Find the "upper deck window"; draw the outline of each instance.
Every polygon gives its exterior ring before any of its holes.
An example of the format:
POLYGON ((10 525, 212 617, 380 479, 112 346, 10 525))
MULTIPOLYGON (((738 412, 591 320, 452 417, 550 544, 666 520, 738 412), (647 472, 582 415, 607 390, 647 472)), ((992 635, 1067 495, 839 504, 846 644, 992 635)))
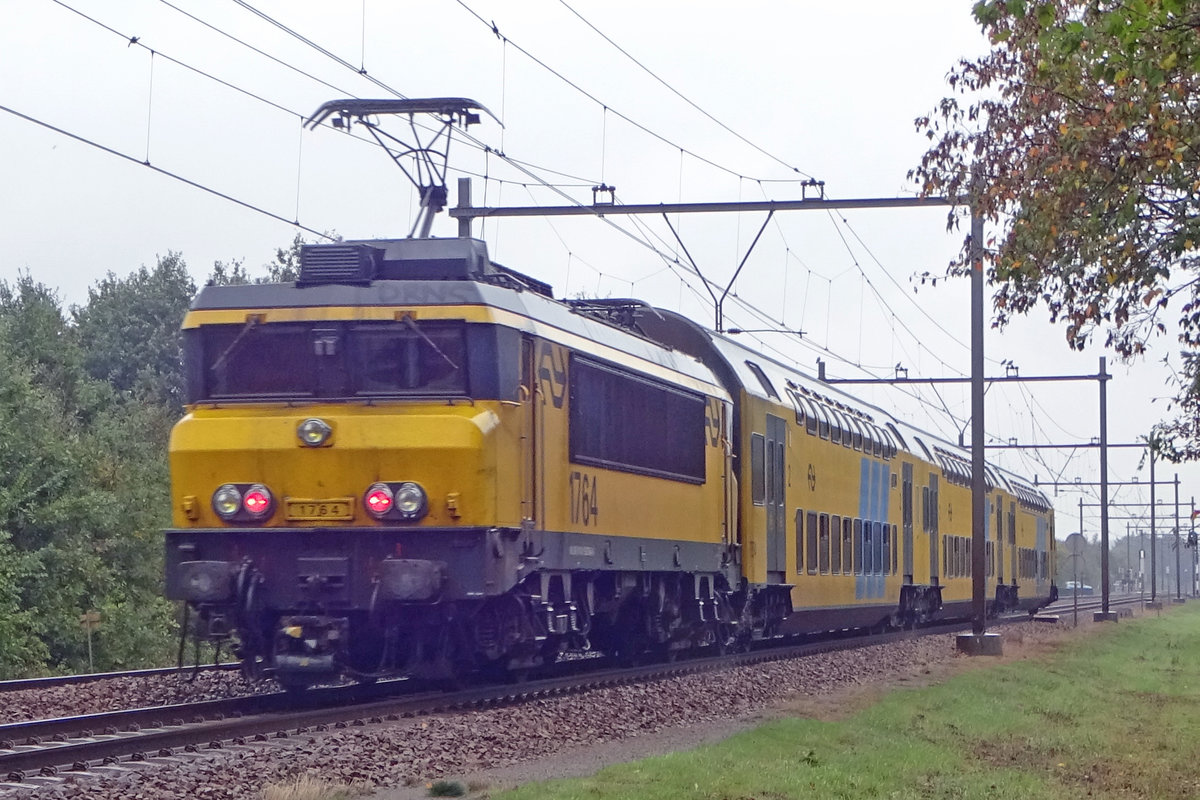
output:
POLYGON ((779 396, 773 385, 759 365, 746 359, 745 363, 758 380, 762 386, 767 395, 775 399, 779 399, 779 396))

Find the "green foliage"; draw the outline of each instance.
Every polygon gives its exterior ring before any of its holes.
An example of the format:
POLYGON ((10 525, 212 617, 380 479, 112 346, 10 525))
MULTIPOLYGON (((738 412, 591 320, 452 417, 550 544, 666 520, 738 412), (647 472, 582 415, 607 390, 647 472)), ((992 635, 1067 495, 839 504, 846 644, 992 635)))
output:
MULTIPOLYGON (((975 5, 974 14, 994 46, 988 56, 958 64, 948 78, 958 96, 947 98, 916 124, 932 144, 912 176, 924 192, 966 199, 1001 232, 989 253, 997 325, 1044 302, 1053 321, 1063 324, 1068 345, 1078 350, 1099 333, 1122 357, 1144 353, 1150 335, 1168 330, 1163 318, 1172 295, 1185 294, 1177 334, 1189 352, 1200 347, 1200 289, 1196 243, 1200 241, 1200 121, 1193 98, 1200 96, 1200 3, 1195 0, 1139 0, 1132 2, 1081 0, 986 0, 975 5)), ((1178 418, 1164 432, 1161 453, 1172 458, 1200 456, 1200 364, 1189 356, 1178 392, 1178 418)), ((967 270, 967 245, 951 270, 967 270)))
MULTIPOLYGON (((88 668, 88 639, 79 619, 85 612, 98 611, 102 620, 92 636, 92 658, 96 670, 169 664, 177 635, 176 609, 162 598, 162 528, 169 523, 169 489, 166 453, 170 429, 181 413, 185 387, 179 327, 196 290, 181 254, 172 253, 121 278, 111 272, 88 291, 88 302, 65 313, 57 293, 24 273, 12 284, 0 282, 0 678, 49 672, 80 671, 88 668)), ((214 265, 213 282, 248 283, 295 279, 302 240, 298 235, 288 248, 280 248, 260 278, 249 275, 241 261, 214 265)))
POLYGON ((462 784, 456 781, 438 780, 430 785, 428 794, 432 797, 459 797, 466 794, 466 789, 462 784))
POLYGON ((84 358, 84 367, 91 377, 108 382, 118 393, 150 394, 149 400, 179 406, 183 396, 182 355, 179 334, 179 325, 196 289, 180 253, 171 253, 159 259, 153 271, 143 267, 126 278, 118 278, 110 272, 100 283, 89 289, 89 303, 72 311, 84 358))

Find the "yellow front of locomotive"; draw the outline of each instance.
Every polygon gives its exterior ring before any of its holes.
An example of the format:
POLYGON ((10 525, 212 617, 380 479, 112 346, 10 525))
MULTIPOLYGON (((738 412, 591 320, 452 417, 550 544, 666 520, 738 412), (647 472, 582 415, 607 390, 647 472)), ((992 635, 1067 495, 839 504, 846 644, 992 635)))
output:
POLYGON ((504 593, 523 577, 522 475, 507 466, 521 462, 520 317, 488 304, 485 287, 466 281, 414 280, 314 286, 298 284, 206 288, 183 323, 189 403, 170 440, 173 524, 166 534, 166 590, 198 612, 199 635, 209 638, 235 637, 244 665, 272 670, 285 684, 302 685, 336 674, 370 675, 400 668, 413 653, 431 653, 451 609, 504 593))

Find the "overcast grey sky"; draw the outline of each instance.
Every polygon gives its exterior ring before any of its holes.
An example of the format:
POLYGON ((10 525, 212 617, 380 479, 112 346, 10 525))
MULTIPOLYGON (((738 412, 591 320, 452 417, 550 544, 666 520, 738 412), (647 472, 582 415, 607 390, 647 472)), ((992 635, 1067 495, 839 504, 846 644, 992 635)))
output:
MULTIPOLYGON (((834 198, 911 196, 906 176, 926 146, 912 123, 949 91, 944 77, 955 61, 987 49, 964 1, 820 3, 571 0, 318 3, 311 0, 0 0, 0 105, 125 154, 125 159, 0 111, 0 280, 26 270, 76 304, 108 270, 121 276, 169 251, 181 251, 199 282, 218 260, 242 259, 253 269, 293 239, 296 228, 142 167, 150 164, 309 228, 359 238, 406 235, 414 220, 415 192, 378 148, 328 128, 303 132, 301 118, 335 97, 466 96, 491 109, 505 125, 486 119, 451 146, 451 205, 457 176, 473 173, 476 204, 544 205, 591 201, 593 184, 609 183, 624 204, 799 198, 801 178, 814 175, 834 198)), ((758 334, 761 347, 812 372, 820 356, 833 377, 886 376, 901 362, 912 376, 963 376, 969 371, 967 282, 955 280, 917 286, 914 275, 941 271, 959 246, 960 234, 946 232, 944 209, 776 214, 738 280, 727 324, 750 329, 782 325, 805 335, 758 334)), ((711 323, 713 313, 698 279, 670 260, 680 251, 662 218, 491 220, 481 231, 495 260, 551 283, 559 295, 635 296, 711 323)), ((1099 435, 1096 384, 995 385, 989 392, 987 429, 995 441, 1080 442, 1099 435)), ((1173 338, 1162 338, 1146 361, 1123 366, 1110 357, 1109 439, 1132 442, 1164 414, 1168 369, 1157 361, 1176 352, 1173 338)), ((1026 375, 1096 373, 1099 350, 1073 354, 1042 311, 987 339, 988 372, 1000 375, 1008 358, 1026 375)), ((705 276, 727 283, 762 222, 763 214, 687 216, 672 220, 705 276)), ((862 389, 863 396, 953 440, 969 415, 969 392, 954 386, 921 390, 862 389)), ((1025 474, 1095 481, 1099 462, 1094 451, 995 452, 993 459, 1025 474)), ((1111 455, 1110 480, 1149 479, 1131 450, 1111 455)), ((1057 497, 1060 537, 1078 528, 1078 493, 1057 497)), ((1200 488, 1200 469, 1183 468, 1182 505, 1200 488)), ((456 225, 443 215, 434 235, 454 236, 456 225)), ((1084 531, 1095 535, 1097 512, 1088 509, 1084 531)), ((1144 499, 1149 492, 1125 489, 1117 499, 1144 499)))

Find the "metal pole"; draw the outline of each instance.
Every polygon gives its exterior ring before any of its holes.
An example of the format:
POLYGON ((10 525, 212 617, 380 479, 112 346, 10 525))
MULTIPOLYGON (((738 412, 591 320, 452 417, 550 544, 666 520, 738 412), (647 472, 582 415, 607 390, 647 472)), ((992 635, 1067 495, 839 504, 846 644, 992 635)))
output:
POLYGON ((1181 579, 1180 570, 1181 562, 1179 532, 1179 482, 1178 473, 1175 473, 1175 525, 1174 529, 1175 539, 1176 567, 1176 599, 1181 599, 1181 579))
POLYGON ((981 636, 986 630, 985 562, 986 487, 984 477, 985 430, 984 423, 984 310, 983 238, 983 219, 973 210, 971 222, 971 302, 972 416, 972 548, 971 559, 974 620, 973 631, 976 636, 981 636))
MULTIPOLYGON (((458 209, 470 209, 471 205, 471 179, 468 177, 460 177, 458 180, 458 209)), ((458 227, 458 236, 461 238, 469 238, 471 235, 471 223, 472 217, 468 216, 463 216, 459 218, 458 227)))
POLYGON ((1150 557, 1151 589, 1150 601, 1154 604, 1156 597, 1157 569, 1156 558, 1156 545, 1155 541, 1156 533, 1155 464, 1155 450, 1153 436, 1152 434, 1149 448, 1150 452, 1150 557))
POLYGON ((1127 521, 1126 542, 1126 566, 1124 571, 1125 579, 1124 584, 1126 593, 1132 592, 1132 568, 1130 542, 1131 534, 1131 525, 1127 521))
POLYGON ((1106 370, 1106 356, 1099 359, 1099 403, 1100 425, 1100 471, 1101 493, 1101 561, 1102 609, 1106 619, 1109 612, 1110 587, 1109 554, 1109 523, 1108 510, 1109 496, 1107 483, 1108 477, 1107 424, 1107 394, 1106 390, 1108 377, 1106 370))

